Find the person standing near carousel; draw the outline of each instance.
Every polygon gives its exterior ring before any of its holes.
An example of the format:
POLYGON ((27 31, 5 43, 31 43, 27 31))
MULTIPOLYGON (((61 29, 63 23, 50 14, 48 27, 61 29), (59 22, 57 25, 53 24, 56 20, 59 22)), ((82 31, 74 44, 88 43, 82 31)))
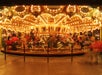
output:
POLYGON ((95 41, 91 43, 90 48, 91 49, 93 54, 92 53, 91 60, 92 62, 98 64, 102 59, 102 57, 100 56, 102 52, 102 41, 98 40, 100 39, 95 38, 95 41), (100 60, 100 58, 101 58, 101 59, 100 60))
POLYGON ((7 33, 5 29, 4 29, 2 33, 2 49, 4 50, 5 49, 7 45, 6 40, 7 42, 7 33))

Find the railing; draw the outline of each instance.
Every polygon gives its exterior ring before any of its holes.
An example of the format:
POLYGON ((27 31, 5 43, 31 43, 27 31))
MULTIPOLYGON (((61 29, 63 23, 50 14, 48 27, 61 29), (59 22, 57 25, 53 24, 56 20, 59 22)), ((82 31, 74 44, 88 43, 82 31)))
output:
MULTIPOLYGON (((49 57, 50 59, 49 55, 50 57, 50 52, 53 51, 62 51, 60 52, 66 51, 70 52, 70 57, 71 61, 70 59, 71 63, 72 63, 74 59, 73 55, 74 55, 73 45, 70 46, 72 47, 61 49, 63 50, 59 49, 55 48, 57 49, 54 48, 49 48, 46 46, 43 48, 42 49, 44 52, 45 50, 47 54, 46 58, 47 56, 47 63, 49 63, 49 57)), ((24 63, 26 60, 26 49, 24 44, 22 49, 23 53, 22 55, 24 56, 24 63)), ((5 56, 5 62, 7 58, 7 53, 8 49, 7 48, 9 47, 5 46, 4 48, 5 56)), ((35 51, 34 48, 33 50, 35 51)), ((37 51, 38 51, 38 50, 37 49, 37 51)), ((16 51, 15 50, 15 52, 16 52, 16 51)))

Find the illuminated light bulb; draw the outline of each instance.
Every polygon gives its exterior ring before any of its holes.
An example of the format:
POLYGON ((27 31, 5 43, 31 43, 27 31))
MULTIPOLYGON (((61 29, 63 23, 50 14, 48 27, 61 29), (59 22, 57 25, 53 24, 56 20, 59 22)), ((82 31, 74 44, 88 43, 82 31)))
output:
POLYGON ((48 11, 51 9, 47 8, 48 11))
POLYGON ((53 12, 55 11, 53 10, 52 10, 53 12))

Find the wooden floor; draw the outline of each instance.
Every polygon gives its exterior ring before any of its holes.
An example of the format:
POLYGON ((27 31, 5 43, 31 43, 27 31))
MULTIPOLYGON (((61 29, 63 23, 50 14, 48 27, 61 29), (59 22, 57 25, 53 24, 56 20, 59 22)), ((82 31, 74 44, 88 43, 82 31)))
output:
POLYGON ((4 54, 2 54, 4 53, 0 54, 0 75, 102 75, 102 64, 96 64, 92 63, 89 61, 89 57, 87 55, 77 56, 73 57, 73 61, 71 63, 71 58, 70 56, 64 57, 49 57, 49 62, 47 62, 47 57, 38 57, 26 56, 26 58, 25 63, 23 57, 24 56, 12 55, 8 55, 7 53, 7 58, 8 59, 4 60, 4 54))

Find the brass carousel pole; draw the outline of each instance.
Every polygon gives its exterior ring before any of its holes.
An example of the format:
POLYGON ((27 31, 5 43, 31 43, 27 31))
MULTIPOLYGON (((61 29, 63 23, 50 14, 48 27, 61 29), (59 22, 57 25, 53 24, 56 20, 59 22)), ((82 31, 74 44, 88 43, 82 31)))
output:
MULTIPOLYGON (((24 56, 24 63, 25 61, 25 54, 26 56, 25 51, 25 44, 23 44, 24 56)), ((25 37, 26 30, 25 28, 24 31, 24 35, 25 37)))
POLYGON ((0 50, 2 47, 2 28, 0 28, 0 50))
POLYGON ((102 41, 102 26, 100 22, 100 41, 102 41))

